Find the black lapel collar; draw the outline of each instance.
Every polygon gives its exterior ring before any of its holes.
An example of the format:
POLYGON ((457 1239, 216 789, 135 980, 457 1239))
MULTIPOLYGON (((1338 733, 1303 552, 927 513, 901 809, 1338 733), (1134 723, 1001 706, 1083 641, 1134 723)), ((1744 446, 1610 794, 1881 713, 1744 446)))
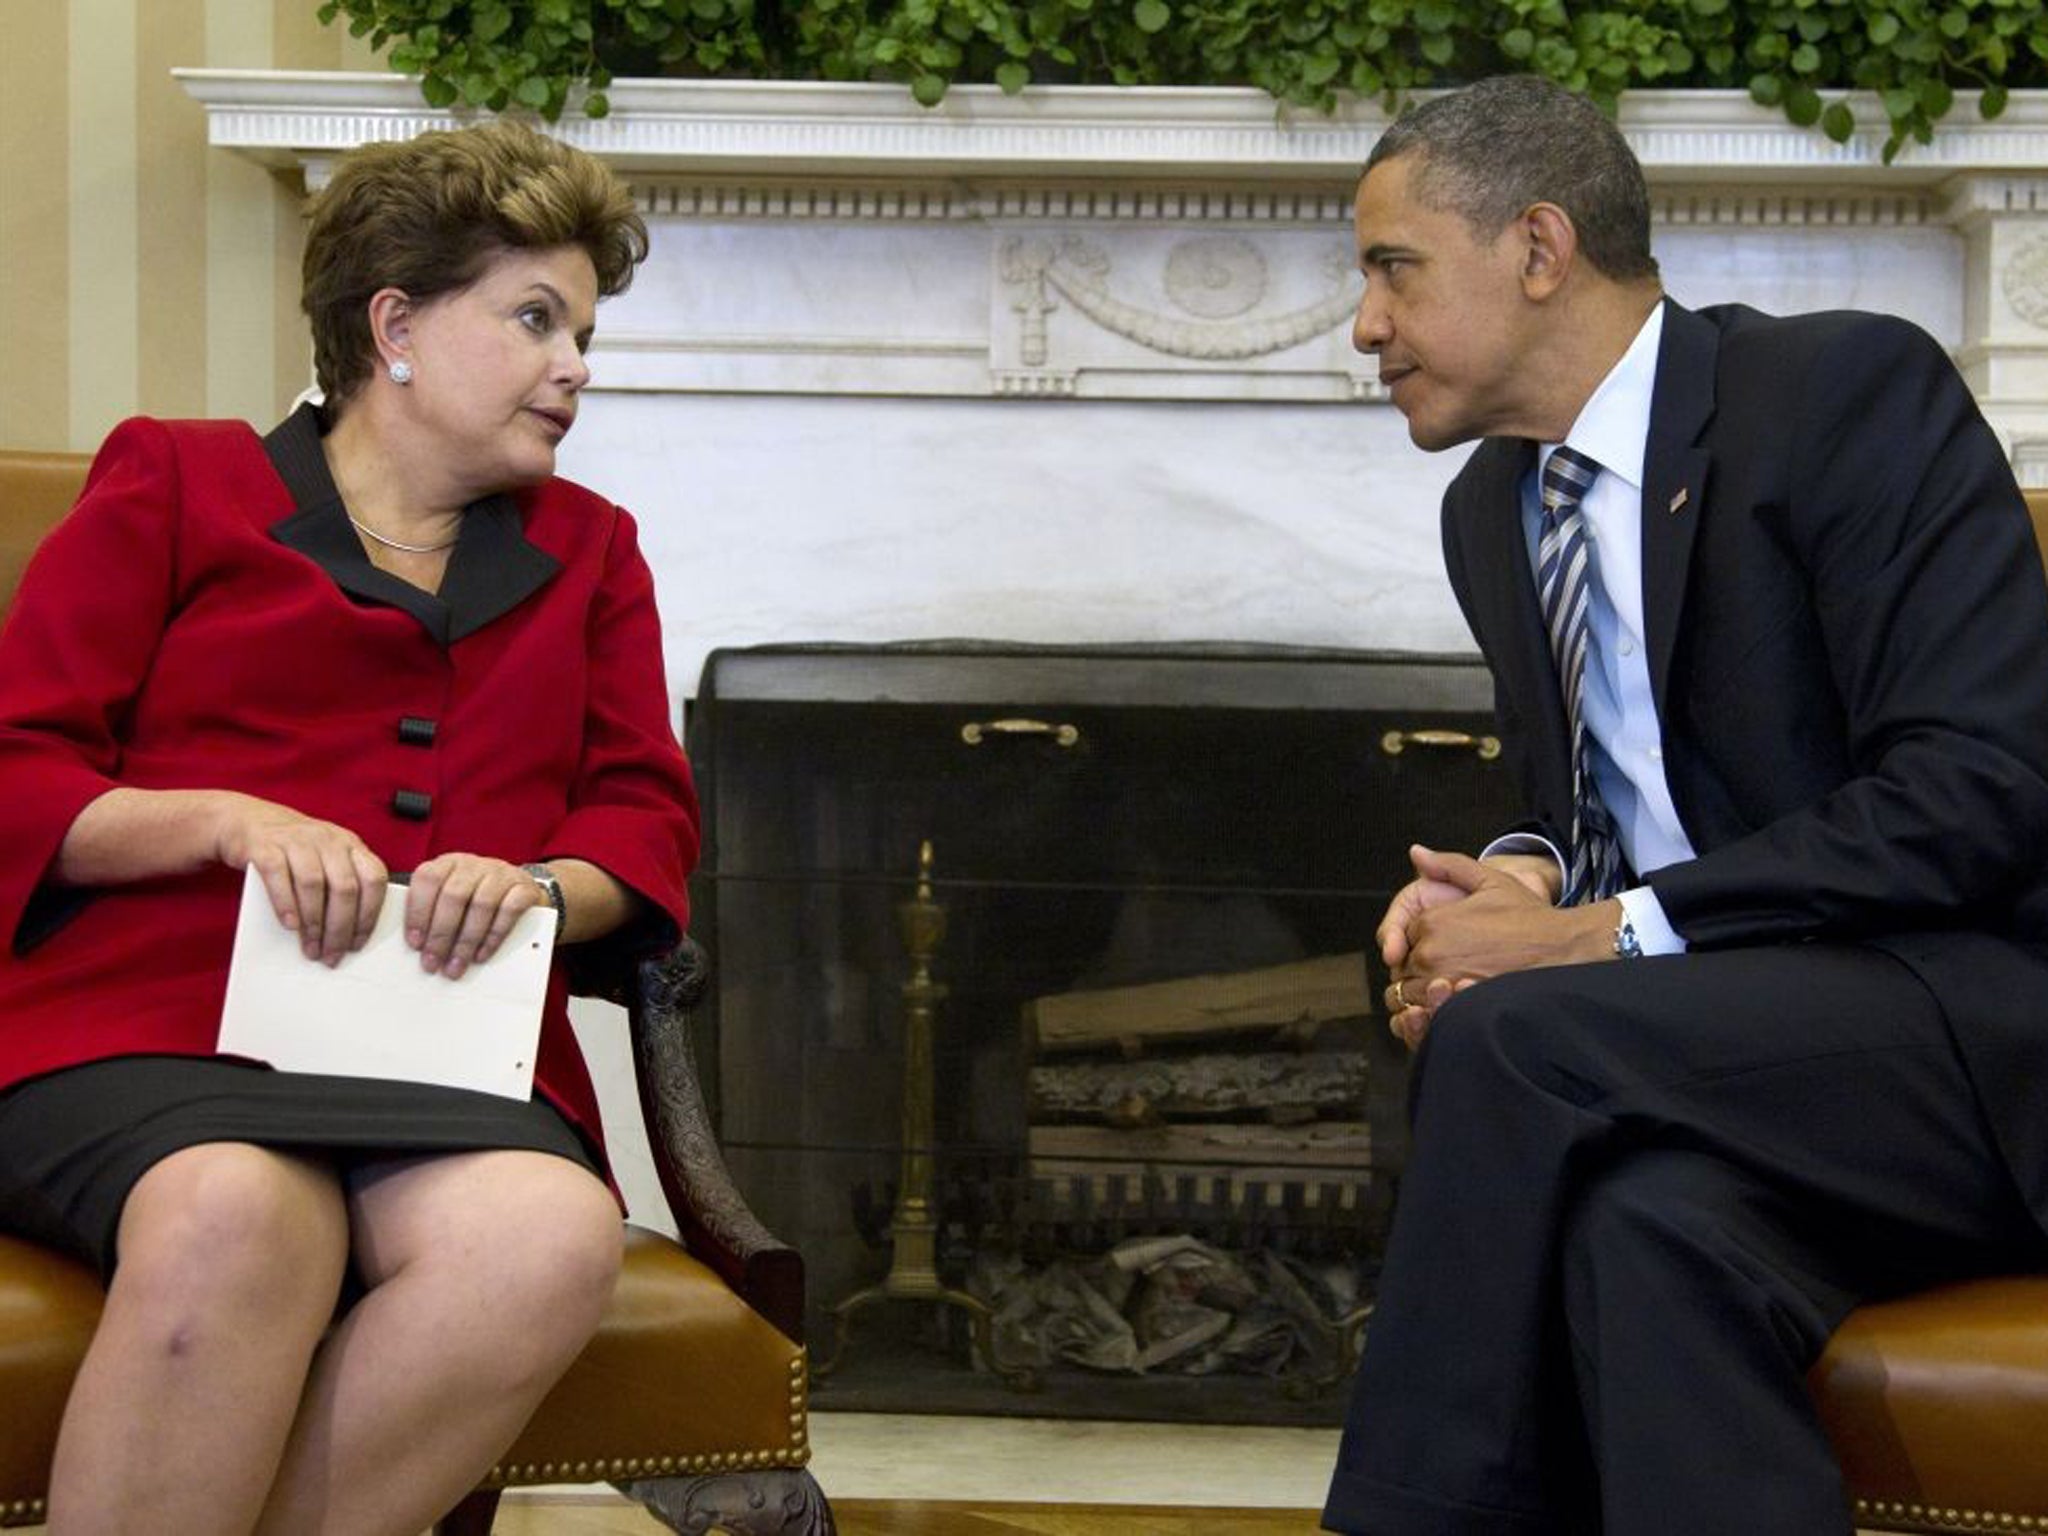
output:
POLYGON ((1657 364, 1645 454, 1642 504, 1645 630, 1653 697, 1661 713, 1665 709, 1667 683, 1677 639, 1691 553, 1707 490, 1709 454, 1698 442, 1713 414, 1719 335, 1711 321, 1666 299, 1663 332, 1657 364))
POLYGON ((1553 712, 1562 731, 1563 709, 1528 553, 1522 514, 1522 485, 1537 461, 1537 445, 1525 439, 1490 439, 1475 453, 1472 469, 1477 472, 1470 504, 1475 522, 1463 534, 1477 613, 1507 614, 1512 632, 1499 637, 1481 637, 1496 667, 1527 668, 1526 674, 1503 679, 1514 698, 1546 700, 1545 716, 1553 712))
POLYGON ((451 613, 451 641, 464 638, 514 608, 553 577, 561 569, 558 561, 525 539, 519 508, 511 496, 500 493, 474 501, 466 508, 462 528, 439 595, 451 613))
POLYGON ((318 408, 306 403, 264 438, 265 450, 292 497, 296 510, 269 530, 279 542, 316 562, 345 591, 357 598, 399 608, 412 616, 444 647, 473 634, 523 601, 559 571, 559 562, 526 540, 516 502, 503 493, 482 498, 467 507, 439 594, 429 594, 372 566, 349 520, 319 444, 322 432, 318 408))
POLYGON ((1475 585, 1484 585, 1484 592, 1476 592, 1482 611, 1512 614, 1518 629, 1534 624, 1540 632, 1541 620, 1523 529, 1520 489, 1536 460, 1537 446, 1528 440, 1503 438, 1485 441, 1472 459, 1475 481, 1471 503, 1478 524, 1466 530, 1465 544, 1473 560, 1475 585))
POLYGON ((1531 440, 1499 438, 1482 442, 1467 473, 1473 475, 1470 522, 1462 535, 1474 592, 1474 613, 1506 615, 1507 633, 1478 636, 1504 695, 1523 703, 1529 714, 1520 722, 1531 741, 1543 806, 1569 808, 1571 801, 1569 731, 1561 690, 1543 620, 1523 522, 1522 487, 1537 461, 1538 445, 1531 440))

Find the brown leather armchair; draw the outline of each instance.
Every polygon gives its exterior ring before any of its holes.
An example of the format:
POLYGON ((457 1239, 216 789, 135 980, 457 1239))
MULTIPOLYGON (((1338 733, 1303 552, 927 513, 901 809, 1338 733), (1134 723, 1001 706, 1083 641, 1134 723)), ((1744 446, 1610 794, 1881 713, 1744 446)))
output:
MULTIPOLYGON (((642 1108, 662 1185, 683 1243, 629 1227, 625 1265, 611 1306, 596 1335, 482 1486, 436 1527, 443 1536, 486 1536, 502 1489, 521 1485, 611 1481, 677 1531, 724 1530, 742 1536, 832 1536, 831 1510, 807 1471, 807 1358, 801 1342, 803 1277, 800 1256, 768 1235, 738 1196, 718 1152, 698 1085, 689 1037, 689 1007, 702 986, 701 955, 688 940, 676 953, 625 973, 578 975, 575 990, 620 1002, 628 1009, 642 1108)), ((89 1270, 21 1241, 0 1236, 0 1526, 39 1523, 63 1404, 99 1316, 101 1289, 89 1270)), ((77 455, 0 452, 0 607, 9 602, 28 552, 76 497, 88 460, 77 455)))

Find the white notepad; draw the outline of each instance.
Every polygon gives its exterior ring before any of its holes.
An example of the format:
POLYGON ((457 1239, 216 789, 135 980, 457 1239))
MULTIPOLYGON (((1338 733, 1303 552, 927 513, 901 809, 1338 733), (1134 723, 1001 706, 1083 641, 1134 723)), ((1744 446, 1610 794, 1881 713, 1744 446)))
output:
POLYGON ((220 1052, 261 1060, 280 1070, 442 1084, 522 1099, 530 1096, 557 914, 546 904, 524 911, 498 953, 454 980, 425 972, 403 934, 404 888, 389 887, 369 942, 332 969, 301 954, 298 936, 281 925, 254 870, 246 875, 218 1045, 220 1052))

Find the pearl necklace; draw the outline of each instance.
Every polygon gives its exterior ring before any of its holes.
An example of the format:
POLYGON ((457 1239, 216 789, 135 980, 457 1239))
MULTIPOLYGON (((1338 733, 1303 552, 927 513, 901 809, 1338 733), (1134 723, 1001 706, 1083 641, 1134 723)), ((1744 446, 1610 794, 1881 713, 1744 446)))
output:
POLYGON ((367 526, 350 515, 347 519, 359 533, 379 544, 394 550, 410 554, 428 554, 441 552, 451 548, 458 541, 459 535, 438 543, 426 545, 409 544, 388 537, 367 526))

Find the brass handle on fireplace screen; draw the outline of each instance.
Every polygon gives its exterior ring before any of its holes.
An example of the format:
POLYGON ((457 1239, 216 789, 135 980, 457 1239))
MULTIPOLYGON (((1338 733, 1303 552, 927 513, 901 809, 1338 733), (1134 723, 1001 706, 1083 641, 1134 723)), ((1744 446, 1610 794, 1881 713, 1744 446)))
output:
POLYGON ((1065 748, 1077 745, 1081 734, 1078 727, 1065 723, 1056 724, 1038 720, 1019 718, 1004 718, 981 722, 970 722, 962 726, 960 732, 961 740, 970 745, 979 745, 991 734, 1002 736, 1051 736, 1058 746, 1065 748))
POLYGON ((1500 756, 1501 744, 1497 736, 1476 736, 1463 732, 1433 729, 1412 731, 1388 730, 1380 744, 1387 755, 1399 755, 1410 745, 1434 749, 1471 749, 1481 760, 1490 761, 1500 756))

